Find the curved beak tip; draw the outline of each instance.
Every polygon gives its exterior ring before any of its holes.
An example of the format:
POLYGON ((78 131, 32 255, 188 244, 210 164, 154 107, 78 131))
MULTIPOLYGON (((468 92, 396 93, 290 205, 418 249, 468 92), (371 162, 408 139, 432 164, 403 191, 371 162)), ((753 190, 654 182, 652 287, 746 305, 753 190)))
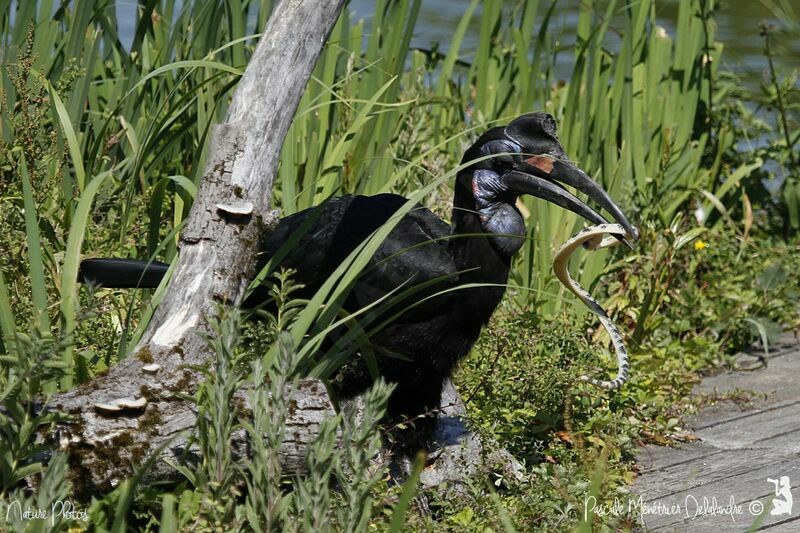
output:
POLYGON ((632 225, 625 225, 623 226, 625 229, 627 234, 625 235, 624 242, 629 248, 633 249, 633 243, 639 240, 640 234, 639 229, 632 225))
POLYGON ((635 246, 632 244, 639 240, 640 234, 637 228, 629 223, 626 218, 626 220, 617 222, 622 226, 626 233, 623 235, 618 236, 618 240, 628 248, 628 249, 633 250, 635 246))

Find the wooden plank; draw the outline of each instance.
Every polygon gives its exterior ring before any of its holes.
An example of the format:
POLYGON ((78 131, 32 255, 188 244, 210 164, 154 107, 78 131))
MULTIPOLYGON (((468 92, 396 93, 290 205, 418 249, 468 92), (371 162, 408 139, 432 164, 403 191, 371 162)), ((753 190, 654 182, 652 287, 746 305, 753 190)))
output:
MULTIPOLYGON (((667 448, 649 445, 641 449, 638 458, 643 471, 633 490, 653 512, 643 515, 643 526, 648 530, 677 531, 748 531, 755 519, 749 507, 763 505, 769 513, 774 495, 774 485, 767 480, 789 475, 795 504, 792 515, 764 516, 758 529, 773 532, 800 531, 800 346, 793 337, 784 337, 784 343, 770 353, 767 367, 754 371, 723 373, 706 378, 695 388, 696 393, 722 395, 755 390, 757 399, 744 410, 732 401, 724 401, 708 407, 689 421, 700 441, 667 448), (732 498, 734 507, 726 509, 732 498)), ((741 356, 738 362, 743 365, 753 361, 753 357, 741 356)))
MULTIPOLYGON (((768 401, 784 401, 790 399, 800 399, 800 377, 797 372, 799 367, 797 355, 798 343, 790 344, 784 343, 767 358, 768 366, 756 370, 724 372, 705 378, 694 390, 695 394, 722 395, 733 392, 751 391, 768 395, 768 401)), ((740 356, 737 360, 738 365, 744 368, 752 367, 758 363, 756 358, 748 356, 740 356)))
POLYGON ((642 468, 642 473, 644 474, 658 470, 665 470, 687 462, 699 459, 706 459, 711 455, 720 453, 723 451, 712 446, 700 442, 696 443, 683 443, 676 447, 667 447, 650 444, 641 449, 637 457, 637 461, 642 468))
MULTIPOLYGON (((800 479, 800 459, 793 456, 777 461, 766 461, 761 466, 745 465, 736 472, 711 482, 702 482, 696 486, 664 496, 657 500, 649 500, 651 505, 658 501, 668 508, 678 505, 682 509, 680 514, 643 517, 645 525, 652 529, 676 529, 680 531, 746 531, 755 519, 749 507, 752 501, 759 500, 764 508, 768 508, 774 495, 774 486, 766 480, 786 475, 794 479, 800 479), (729 514, 706 514, 710 508, 720 508, 730 504, 731 498, 740 509, 733 513, 734 522, 729 514)), ((795 508, 793 516, 768 516, 762 521, 762 526, 778 523, 790 518, 800 517, 800 512, 795 508)), ((794 486, 791 492, 796 502, 800 502, 800 486, 794 486)))
POLYGON ((748 447, 769 447, 777 450, 788 451, 781 443, 787 442, 778 440, 768 444, 770 438, 796 433, 800 439, 800 401, 785 404, 773 409, 768 409, 756 412, 752 415, 734 418, 725 420, 697 431, 697 435, 706 443, 721 449, 738 449, 748 447))
POLYGON ((772 533, 797 533, 800 529, 800 515, 796 516, 797 517, 785 519, 777 523, 760 528, 760 529, 772 533))
POLYGON ((693 424, 692 426, 695 431, 711 428, 725 424, 729 422, 734 422, 750 418, 763 416, 778 411, 794 408, 800 404, 800 399, 792 399, 782 402, 765 404, 746 411, 742 411, 738 413, 729 413, 728 416, 723 415, 699 424, 693 424))
MULTIPOLYGON (((726 450, 706 458, 700 458, 692 461, 681 463, 674 467, 664 469, 642 479, 642 489, 638 492, 643 495, 646 501, 657 501, 676 494, 695 489, 702 489, 738 475, 744 475, 754 470, 770 466, 775 463, 776 458, 759 450, 747 449, 749 450, 726 450)), ((784 458, 777 458, 786 462, 791 460, 784 458)), ((798 459, 791 459, 798 463, 798 459)))

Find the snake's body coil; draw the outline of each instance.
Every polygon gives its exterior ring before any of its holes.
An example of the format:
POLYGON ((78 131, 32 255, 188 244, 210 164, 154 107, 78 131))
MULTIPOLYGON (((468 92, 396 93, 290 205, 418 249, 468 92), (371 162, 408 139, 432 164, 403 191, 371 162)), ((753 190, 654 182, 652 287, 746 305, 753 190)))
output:
POLYGON ((616 378, 610 381, 597 379, 584 375, 580 379, 605 389, 616 389, 622 386, 628 379, 629 367, 628 354, 620 333, 605 311, 595 299, 572 278, 567 269, 569 256, 580 246, 586 244, 586 248, 597 249, 612 245, 619 241, 611 235, 627 236, 626 230, 617 224, 603 224, 589 227, 579 232, 563 244, 557 253, 553 265, 555 273, 559 280, 572 292, 599 318, 601 323, 610 335, 617 358, 618 370, 616 378))

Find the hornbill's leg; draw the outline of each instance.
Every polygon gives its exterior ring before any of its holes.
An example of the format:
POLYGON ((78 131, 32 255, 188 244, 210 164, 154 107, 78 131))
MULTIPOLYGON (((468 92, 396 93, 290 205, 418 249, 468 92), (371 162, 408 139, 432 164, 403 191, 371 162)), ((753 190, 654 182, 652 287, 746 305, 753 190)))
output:
MULTIPOLYGON (((394 452, 413 458, 420 450, 429 451, 436 424, 443 383, 447 376, 428 365, 388 359, 379 358, 380 373, 386 381, 395 385, 395 389, 389 399, 385 418, 382 422, 387 447, 394 452)), ((355 356, 341 367, 331 381, 334 396, 337 400, 346 402, 364 393, 375 380, 361 356, 355 356)))
POLYGON ((396 382, 396 388, 389 401, 387 409, 386 436, 390 443, 391 449, 412 458, 421 450, 427 452, 431 451, 432 441, 438 418, 443 383, 446 377, 425 366, 407 365, 403 374, 396 382))

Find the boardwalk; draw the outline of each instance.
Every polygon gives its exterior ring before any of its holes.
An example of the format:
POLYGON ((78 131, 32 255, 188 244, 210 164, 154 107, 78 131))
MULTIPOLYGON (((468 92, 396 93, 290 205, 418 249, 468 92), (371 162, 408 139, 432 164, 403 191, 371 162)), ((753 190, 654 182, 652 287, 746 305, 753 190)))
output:
MULTIPOLYGON (((723 401, 703 410, 689 420, 689 426, 700 440, 673 448, 648 446, 641 450, 638 459, 643 471, 634 488, 652 512, 642 515, 646 530, 703 532, 746 531, 754 525, 768 532, 800 532, 800 346, 792 335, 786 335, 768 359, 768 367, 757 370, 727 373, 707 378, 694 390, 698 394, 743 397, 743 390, 758 393, 746 406, 741 407, 733 401, 723 401), (774 499, 793 504, 792 513, 773 516, 770 511, 774 499), (776 486, 781 484, 790 483, 790 490, 784 489, 781 498, 776 497, 776 486), (766 509, 759 518, 754 515, 762 506, 766 509)), ((743 366, 752 366, 758 359, 742 354, 737 361, 743 366)))

